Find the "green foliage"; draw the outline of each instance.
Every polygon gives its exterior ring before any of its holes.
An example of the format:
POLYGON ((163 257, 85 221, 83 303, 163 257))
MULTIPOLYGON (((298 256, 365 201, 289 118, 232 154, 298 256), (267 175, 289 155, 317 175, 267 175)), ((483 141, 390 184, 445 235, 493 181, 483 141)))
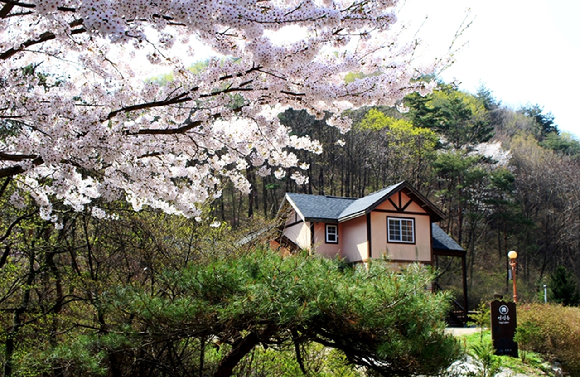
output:
POLYGON ((371 109, 357 126, 358 129, 365 130, 384 131, 388 136, 388 145, 389 153, 396 158, 415 158, 426 157, 434 151, 438 141, 437 135, 432 131, 426 128, 416 127, 409 122, 402 119, 395 119, 375 109, 371 109))
POLYGON ((366 76, 361 72, 356 73, 352 72, 350 72, 346 74, 344 79, 345 83, 351 83, 358 79, 364 78, 366 76))
POLYGON ((457 377, 470 376, 474 377, 482 375, 482 370, 481 361, 476 360, 486 359, 491 368, 487 367, 488 375, 493 375, 488 371, 495 368, 493 364, 502 368, 504 374, 508 375, 522 374, 528 376, 538 376, 553 375, 545 372, 549 371, 549 366, 545 363, 540 354, 533 352, 526 352, 525 362, 519 359, 508 356, 494 356, 489 353, 489 347, 492 345, 491 334, 490 330, 484 330, 482 339, 481 334, 476 333, 465 336, 461 339, 465 348, 465 352, 475 358, 479 370, 475 372, 466 372, 459 374, 450 374, 457 377), (478 353, 482 357, 477 357, 478 353), (510 370, 505 370, 506 367, 510 370))
MULTIPOLYGON (((165 73, 148 79, 149 82, 152 82, 162 86, 174 80, 174 74, 171 72, 165 73)), ((209 61, 205 60, 206 61, 199 61, 187 68, 191 73, 197 74, 203 71, 208 67, 209 61)))
POLYGON ((533 344, 540 344, 543 342, 541 330, 539 326, 535 323, 531 322, 523 322, 517 326, 516 334, 514 340, 519 346, 519 353, 521 358, 524 363, 527 357, 528 352, 533 351, 533 344))
POLYGON ((490 312, 491 311, 490 304, 482 301, 478 306, 475 314, 469 315, 469 319, 472 321, 468 324, 475 324, 480 330, 481 341, 483 344, 483 334, 484 328, 489 326, 491 317, 490 312))
POLYGON ((475 376, 480 377, 492 377, 496 375, 500 370, 501 364, 499 357, 494 354, 495 350, 492 343, 489 338, 485 338, 485 341, 483 338, 479 344, 474 344, 471 349, 471 354, 474 358, 479 368, 478 374, 477 372, 475 376))
POLYGON ((580 141, 576 140, 571 134, 567 133, 563 133, 551 132, 539 143, 544 148, 556 151, 565 155, 576 157, 580 156, 580 141))
POLYGON ((580 302, 580 294, 578 291, 578 286, 571 272, 567 270, 564 266, 558 266, 552 275, 550 275, 550 281, 549 286, 552 300, 565 306, 577 306, 580 302))
POLYGON ((559 134, 558 126, 554 123, 555 117, 550 113, 544 114, 543 109, 540 105, 536 104, 534 105, 528 105, 524 107, 520 111, 525 115, 533 119, 535 123, 536 127, 536 133, 538 140, 542 140, 549 135, 553 133, 559 134))
POLYGON ((489 140, 493 135, 493 128, 486 116, 487 112, 484 99, 459 91, 453 86, 440 83, 438 89, 428 96, 422 97, 416 93, 409 95, 406 99, 406 104, 410 109, 409 116, 412 123, 416 126, 429 128, 440 133, 448 144, 456 149, 467 147, 489 140))
POLYGON ((551 359, 556 359, 561 362, 564 370, 574 376, 580 374, 580 340, 580 308, 566 307, 559 305, 539 304, 518 305, 518 330, 522 332, 518 336, 519 346, 528 351, 532 350, 542 354, 551 359))
MULTIPOLYGON (((304 375, 299 364, 296 359, 295 351, 293 347, 271 347, 265 348, 261 346, 257 346, 240 364, 236 369, 236 374, 240 375, 260 377, 292 377, 304 375)), ((308 376, 315 377, 363 377, 364 373, 357 369, 354 365, 349 363, 343 353, 334 349, 330 349, 318 344, 311 344, 302 348, 303 363, 308 376)))
POLYGON ((337 349, 344 353, 349 362, 385 373, 410 374, 435 373, 448 365, 457 354, 457 343, 443 332, 447 296, 426 291, 432 275, 416 264, 403 273, 396 273, 380 262, 371 263, 368 269, 362 268, 344 269, 339 261, 306 256, 283 257, 269 251, 258 250, 238 257, 216 260, 206 265, 194 264, 181 271, 168 271, 160 277, 173 291, 170 297, 150 295, 142 291, 124 290, 118 301, 149 329, 146 342, 176 341, 184 336, 202 336, 219 339, 227 343, 231 334, 238 334, 239 339, 249 339, 251 335, 269 333, 269 337, 260 336, 262 344, 268 344, 270 339, 278 339, 274 344, 282 344, 298 339, 301 344, 319 343, 330 349, 337 349), (174 339, 158 338, 157 334, 176 334, 174 339))

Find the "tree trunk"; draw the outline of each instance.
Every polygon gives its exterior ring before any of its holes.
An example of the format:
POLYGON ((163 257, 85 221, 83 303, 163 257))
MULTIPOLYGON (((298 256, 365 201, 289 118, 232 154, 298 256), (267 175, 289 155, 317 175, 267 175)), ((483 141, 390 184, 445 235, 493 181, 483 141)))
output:
POLYGON ((244 338, 236 345, 232 349, 221 361, 216 372, 214 373, 214 377, 227 377, 232 376, 233 370, 242 359, 245 356, 257 345, 260 343, 261 339, 267 339, 276 331, 277 327, 272 324, 270 324, 259 334, 253 331, 244 338))
POLYGON ((14 311, 12 327, 8 333, 6 338, 4 356, 5 360, 4 369, 4 377, 11 377, 13 373, 13 357, 17 342, 16 338, 22 326, 22 316, 26 311, 30 302, 30 290, 33 285, 35 274, 34 266, 35 262, 35 255, 33 251, 31 251, 29 257, 29 269, 26 283, 23 288, 23 297, 20 306, 14 311))

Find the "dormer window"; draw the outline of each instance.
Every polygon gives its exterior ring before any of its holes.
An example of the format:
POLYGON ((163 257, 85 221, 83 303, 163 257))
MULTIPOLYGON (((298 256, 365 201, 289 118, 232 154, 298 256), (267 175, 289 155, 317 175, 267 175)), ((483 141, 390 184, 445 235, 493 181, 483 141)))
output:
POLYGON ((411 243, 415 243, 414 230, 414 220, 405 218, 396 218, 388 217, 388 242, 411 243))
POLYGON ((326 243, 338 243, 338 225, 334 224, 326 224, 325 230, 325 237, 326 243))

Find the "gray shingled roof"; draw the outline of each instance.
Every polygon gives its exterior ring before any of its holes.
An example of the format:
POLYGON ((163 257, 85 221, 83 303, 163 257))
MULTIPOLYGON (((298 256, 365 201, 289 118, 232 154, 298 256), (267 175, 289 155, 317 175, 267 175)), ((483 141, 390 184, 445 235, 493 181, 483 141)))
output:
POLYGON ((432 246, 434 250, 451 251, 457 251, 464 252, 465 250, 458 244, 446 233, 436 224, 432 222, 432 246))
POLYGON ((393 194, 404 182, 399 183, 388 187, 366 196, 362 198, 356 200, 349 205, 345 210, 340 213, 339 218, 342 221, 354 218, 365 214, 367 210, 374 208, 385 200, 393 194))
POLYGON ((298 211, 301 214, 305 221, 338 221, 340 215, 349 205, 358 199, 328 196, 290 193, 286 193, 286 198, 298 211))
POLYGON ((442 212, 406 182, 404 181, 383 189, 359 199, 329 196, 289 193, 286 194, 285 198, 301 215, 305 221, 324 221, 343 222, 363 215, 371 211, 394 194, 403 189, 407 189, 409 194, 415 197, 424 204, 421 206, 431 213, 432 221, 437 221, 443 217, 442 212))

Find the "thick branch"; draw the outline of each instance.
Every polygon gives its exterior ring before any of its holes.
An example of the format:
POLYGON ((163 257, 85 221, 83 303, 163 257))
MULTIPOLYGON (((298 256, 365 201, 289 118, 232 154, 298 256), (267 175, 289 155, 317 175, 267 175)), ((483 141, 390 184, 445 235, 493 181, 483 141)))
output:
POLYGON ((295 329, 291 331, 292 335, 292 339, 294 344, 296 359, 304 376, 307 376, 307 374, 301 352, 300 347, 300 342, 298 333, 295 329))
MULTIPOLYGON (((188 131, 203 124, 203 121, 188 121, 182 126, 177 128, 165 129, 143 129, 138 131, 135 135, 173 135, 186 133, 188 131)), ((222 114, 218 113, 211 116, 215 120, 220 118, 222 114)), ((241 107, 236 107, 238 108, 233 109, 233 112, 237 113, 237 112, 241 111, 241 107)))
MULTIPOLYGON (((34 212, 27 214, 21 216, 16 219, 10 224, 5 233, 4 236, 0 237, 0 242, 4 241, 9 237, 11 233, 13 228, 21 221, 28 218, 32 217, 38 211, 34 211, 34 212)), ((4 264, 5 260, 3 261, 1 260, 6 258, 0 258, 0 269, 4 264)))
POLYGON ((14 6, 14 4, 6 3, 4 6, 0 11, 0 18, 6 18, 9 13, 10 13, 14 6))
POLYGON ((0 2, 6 4, 6 6, 12 6, 10 7, 19 6, 25 8, 34 8, 37 6, 33 4, 23 3, 22 3, 18 1, 6 0, 0 0, 0 2))
MULTIPOLYGON (((8 0, 0 0, 0 3, 3 3, 12 8, 14 6, 19 6, 19 7, 31 9, 36 8, 36 4, 23 3, 18 1, 8 0)), ((66 7, 62 6, 57 6, 57 10, 61 11, 76 12, 75 8, 66 7)))
MULTIPOLYGON (((0 178, 9 177, 24 173, 26 170, 20 165, 16 165, 6 168, 0 169, 0 178)), ((42 157, 36 157, 32 162, 32 164, 36 166, 44 163, 42 157)))
POLYGON ((248 354, 251 350, 263 340, 267 340, 277 329, 277 326, 270 324, 259 334, 253 331, 240 341, 221 361, 216 372, 215 371, 214 377, 227 377, 231 376, 235 367, 244 356, 248 354))
MULTIPOLYGON (((124 112, 129 112, 147 109, 172 105, 190 101, 194 99, 187 94, 189 93, 198 91, 200 87, 195 87, 186 92, 184 92, 174 97, 160 101, 156 101, 138 104, 121 108, 113 111, 108 114, 106 120, 110 120, 117 115, 124 112)), ((248 80, 248 81, 241 83, 238 87, 225 89, 207 94, 200 95, 199 98, 203 98, 214 97, 220 94, 224 94, 241 91, 247 91, 254 90, 251 88, 245 88, 245 86, 253 82, 253 80, 248 80)), ((255 66, 242 73, 234 75, 228 75, 220 77, 218 81, 224 81, 236 77, 241 77, 255 71, 259 71, 261 67, 255 66)))
POLYGON ((38 157, 39 156, 33 155, 18 155, 8 154, 1 152, 0 153, 0 160, 9 161, 21 161, 33 159, 38 157))
MULTIPOLYGON (((107 117, 106 120, 109 120, 121 113, 141 110, 158 107, 161 107, 190 101, 193 99, 187 95, 187 93, 183 93, 173 98, 161 101, 156 101, 145 103, 124 107, 120 109, 112 111, 107 117)), ((197 90, 197 88, 194 88, 193 91, 197 90)))
MULTIPOLYGON (((31 46, 45 42, 56 38, 55 34, 51 32, 46 32, 41 34, 38 39, 34 40, 29 40, 22 43, 19 47, 10 49, 1 54, 0 55, 0 60, 5 60, 31 46)), ((79 34, 83 33, 87 31, 85 28, 78 28, 80 29, 75 29, 71 31, 71 35, 79 34)), ((71 26, 77 24, 79 21, 75 21, 71 26)))

